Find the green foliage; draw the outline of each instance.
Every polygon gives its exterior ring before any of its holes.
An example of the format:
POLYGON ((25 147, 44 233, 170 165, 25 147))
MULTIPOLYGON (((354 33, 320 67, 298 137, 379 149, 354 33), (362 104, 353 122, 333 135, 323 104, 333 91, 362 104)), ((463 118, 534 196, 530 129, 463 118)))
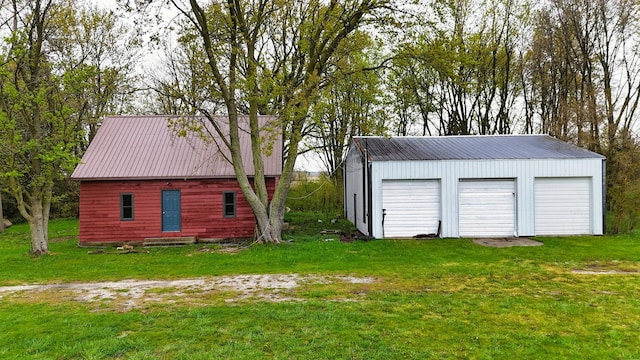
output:
MULTIPOLYGON (((3 8, 3 14, 15 19, 14 25, 6 30, 12 34, 5 38, 0 55, 0 188, 16 200, 11 203, 30 224, 33 232, 32 252, 47 253, 46 228, 52 205, 55 216, 76 216, 77 210, 77 185, 69 183, 68 178, 96 131, 98 119, 108 113, 121 109, 122 104, 127 103, 132 90, 130 76, 139 41, 127 36, 128 31, 113 12, 80 6, 71 1, 37 0, 26 2, 13 2, 15 14, 11 14, 9 8, 3 8)), ((9 25, 11 20, 2 24, 9 25)))
POLYGON ((385 122, 387 115, 382 108, 383 90, 381 84, 381 71, 366 70, 378 66, 375 62, 383 60, 376 59, 373 49, 377 46, 368 34, 364 32, 355 32, 341 44, 335 62, 332 66, 329 75, 332 80, 326 88, 319 92, 318 97, 311 110, 312 132, 305 141, 306 145, 315 150, 322 160, 327 173, 332 174, 335 181, 342 181, 342 160, 349 144, 351 137, 357 135, 383 135, 386 130, 385 122))
POLYGON ((293 211, 308 212, 318 212, 325 213, 342 214, 343 210, 342 179, 338 180, 330 179, 327 175, 323 174, 317 179, 310 179, 305 173, 298 173, 297 179, 293 179, 286 206, 293 211))
POLYGON ((77 218, 79 213, 79 182, 68 178, 63 178, 54 183, 50 217, 55 219, 64 218, 77 218))
POLYGON ((611 157, 607 159, 607 232, 613 234, 622 233, 637 229, 640 222, 640 147, 636 141, 630 139, 624 140, 620 139, 617 143, 620 145, 613 151, 611 151, 611 157))
POLYGON ((313 239, 328 239, 339 240, 341 234, 345 235, 353 233, 355 229, 354 225, 347 220, 341 217, 341 212, 326 212, 292 211, 285 214, 285 221, 288 225, 288 229, 284 230, 284 237, 289 240, 293 239, 297 239, 301 237, 313 239), (325 230, 334 230, 340 232, 337 234, 320 234, 325 230))
POLYGON ((513 110, 514 106, 523 95, 519 84, 522 73, 518 57, 527 27, 526 14, 526 1, 505 1, 473 2, 466 0, 434 1, 424 6, 433 11, 434 16, 425 18, 422 23, 414 27, 415 34, 399 44, 388 79, 390 91, 388 106, 393 123, 393 132, 398 135, 427 135, 508 134, 514 131, 517 116, 513 110))
POLYGON ((3 192, 2 196, 3 216, 10 221, 15 224, 16 223, 24 222, 24 220, 20 214, 17 208, 17 204, 15 198, 3 192))
POLYGON ((0 183, 3 189, 15 198, 19 212, 30 224, 32 232, 32 254, 48 253, 46 234, 51 202, 53 183, 71 172, 79 160, 74 152, 81 139, 76 113, 81 110, 72 106, 66 97, 73 81, 83 82, 87 79, 73 67, 65 71, 58 66, 60 58, 64 59, 65 28, 69 19, 70 4, 64 4, 51 1, 38 0, 28 3, 14 16, 27 19, 11 30, 13 36, 5 40, 7 45, 1 55, 0 79, 0 183))

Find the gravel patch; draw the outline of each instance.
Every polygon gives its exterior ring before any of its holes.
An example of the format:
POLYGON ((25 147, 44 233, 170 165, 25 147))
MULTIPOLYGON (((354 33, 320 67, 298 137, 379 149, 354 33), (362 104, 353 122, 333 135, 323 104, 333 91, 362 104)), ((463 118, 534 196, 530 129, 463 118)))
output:
POLYGON ((501 248, 519 246, 531 247, 532 246, 542 246, 544 243, 526 238, 519 238, 511 237, 509 238, 480 238, 471 240, 476 244, 489 247, 494 247, 501 248))
POLYGON ((304 301, 292 296, 289 291, 302 285, 313 284, 347 283, 356 284, 372 284, 376 279, 369 277, 339 276, 304 276, 296 274, 261 274, 259 275, 241 275, 172 280, 127 280, 106 282, 73 283, 51 284, 31 284, 0 287, 0 298, 12 295, 30 296, 32 294, 48 292, 63 294, 71 293, 75 301, 91 303, 95 302, 118 301, 122 310, 128 310, 140 307, 149 302, 175 302, 175 297, 183 299, 194 294, 204 294, 219 291, 229 291, 236 292, 237 296, 224 300, 230 302, 253 298, 260 300, 273 302, 292 301, 304 301))
POLYGON ((640 272, 636 271, 611 270, 572 270, 573 275, 574 274, 589 275, 640 275, 640 272))

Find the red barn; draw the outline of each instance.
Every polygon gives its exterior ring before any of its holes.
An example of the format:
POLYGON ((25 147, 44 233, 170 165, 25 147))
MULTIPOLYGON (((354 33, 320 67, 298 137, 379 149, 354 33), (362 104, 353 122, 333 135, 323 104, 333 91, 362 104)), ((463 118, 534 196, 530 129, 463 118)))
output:
MULTIPOLYGON (((175 121, 180 118, 173 116, 119 116, 106 118, 71 177, 80 182, 80 223, 79 240, 81 245, 154 241, 204 240, 253 237, 256 222, 251 209, 242 194, 224 145, 218 146, 221 140, 212 135, 202 118, 189 118, 188 127, 204 129, 209 135, 202 137, 193 133, 177 137, 175 121)), ((265 147, 263 158, 267 185, 271 195, 282 171, 282 141, 278 136, 265 147)), ((240 132, 244 166, 250 178, 254 173, 249 135, 245 132, 240 132)), ((276 117, 260 117, 263 128, 277 129, 276 117)), ((223 129, 228 117, 217 117, 223 129)))

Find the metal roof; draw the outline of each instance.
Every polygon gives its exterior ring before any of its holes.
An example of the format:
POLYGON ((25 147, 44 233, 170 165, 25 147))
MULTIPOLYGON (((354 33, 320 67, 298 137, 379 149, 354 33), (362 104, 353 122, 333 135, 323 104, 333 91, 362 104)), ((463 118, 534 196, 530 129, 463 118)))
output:
MULTIPOLYGON (((194 132, 188 132, 186 136, 178 136, 175 127, 170 125, 170 120, 187 119, 189 125, 209 129, 211 134, 215 134, 211 125, 202 117, 182 118, 178 116, 156 115, 152 116, 115 116, 105 118, 102 124, 72 176, 75 180, 88 180, 206 178, 235 178, 233 166, 223 155, 229 153, 218 136, 212 136, 205 140, 194 132)), ((282 171, 282 143, 281 136, 275 136, 268 156, 264 156, 265 176, 280 176, 282 171)), ((244 167, 248 175, 252 176, 254 172, 249 134, 241 130, 240 137, 244 167)), ((279 129, 276 123, 277 117, 261 116, 260 122, 266 136, 270 136, 266 128, 279 129)), ((216 120, 222 129, 228 128, 228 116, 217 116, 216 120)), ((239 122, 248 124, 248 117, 242 117, 239 122)))
POLYGON ((353 141, 364 154, 365 150, 370 160, 375 161, 430 160, 469 160, 492 159, 561 159, 584 158, 604 158, 602 155, 562 141, 548 135, 503 135, 471 136, 418 137, 354 137, 353 141))

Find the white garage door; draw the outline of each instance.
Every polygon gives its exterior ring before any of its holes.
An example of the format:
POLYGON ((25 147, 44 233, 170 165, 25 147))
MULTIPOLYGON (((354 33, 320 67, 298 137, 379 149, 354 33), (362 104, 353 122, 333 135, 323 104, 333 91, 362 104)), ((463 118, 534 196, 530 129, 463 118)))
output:
POLYGON ((592 233, 591 226, 591 178, 536 178, 535 183, 535 235, 567 235, 588 234, 592 233))
POLYGON ((437 234, 440 217, 440 182, 436 180, 390 180, 382 182, 382 205, 385 214, 384 221, 384 237, 411 237, 420 234, 437 234))
POLYGON ((515 232, 515 181, 510 180, 460 180, 459 185, 459 236, 464 237, 480 237, 513 236, 515 232))

